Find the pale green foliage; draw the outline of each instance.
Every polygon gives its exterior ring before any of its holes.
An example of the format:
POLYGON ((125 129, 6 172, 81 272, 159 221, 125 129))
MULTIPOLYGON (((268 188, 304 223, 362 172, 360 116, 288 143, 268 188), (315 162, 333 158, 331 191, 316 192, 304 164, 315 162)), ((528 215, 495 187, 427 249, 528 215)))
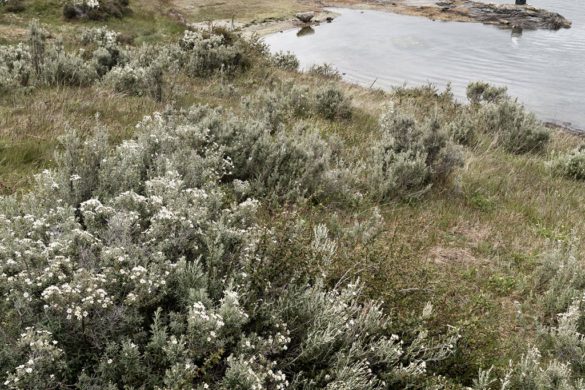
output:
POLYGON ((284 69, 284 70, 295 71, 299 68, 300 63, 297 57, 293 53, 287 52, 286 53, 282 52, 274 53, 271 58, 271 62, 277 67, 284 69))
POLYGON ((564 155, 559 156, 548 164, 554 173, 567 178, 575 180, 585 180, 585 147, 582 146, 564 155))
POLYGON ((226 34, 216 33, 212 31, 208 32, 186 30, 179 44, 183 50, 186 57, 185 62, 185 69, 187 74, 193 77, 207 77, 219 71, 229 74, 248 67, 248 63, 243 52, 242 42, 231 37, 226 34))
POLYGON ((248 43, 232 33, 211 31, 205 32, 187 30, 178 44, 154 45, 147 45, 137 48, 122 48, 118 41, 118 34, 105 28, 95 28, 86 30, 82 35, 80 40, 85 46, 81 52, 71 52, 64 50, 62 43, 58 40, 54 43, 46 43, 47 32, 36 21, 31 24, 28 46, 0 46, 0 89, 7 90, 29 85, 52 85, 85 86, 99 80, 113 88, 116 92, 140 96, 149 96, 160 101, 172 93, 167 90, 168 79, 177 77, 180 72, 193 77, 209 77, 217 73, 228 74, 247 69, 250 65, 249 52, 257 50, 256 54, 264 56, 263 48, 253 41, 248 43), (90 56, 82 54, 86 49, 91 50, 90 56))
POLYGON ((455 139, 467 142, 472 128, 494 137, 497 143, 509 152, 518 154, 532 152, 540 152, 547 146, 550 136, 549 132, 533 113, 527 112, 523 105, 508 96, 505 88, 498 88, 482 82, 470 83, 466 92, 472 105, 468 118, 461 118, 462 122, 454 122, 452 131, 455 139))
POLYGON ((550 137, 549 131, 538 121, 533 113, 527 112, 523 106, 514 100, 506 99, 497 103, 490 103, 483 106, 479 109, 476 119, 479 128, 484 132, 495 136, 499 145, 501 145, 507 150, 514 153, 540 152, 546 147, 550 137))
POLYGON ((448 134, 441 127, 437 120, 432 118, 424 123, 419 123, 411 116, 402 113, 392 107, 387 112, 381 119, 380 123, 381 139, 374 144, 365 165, 361 169, 371 192, 377 198, 384 199, 400 195, 407 195, 423 190, 433 182, 441 183, 449 179, 455 169, 463 163, 462 152, 450 142, 448 134))
POLYGON ((546 318, 554 318, 557 314, 565 311, 574 300, 581 295, 582 291, 585 291, 585 268, 580 259, 575 256, 575 247, 576 243, 571 243, 566 247, 560 246, 551 251, 544 256, 541 264, 535 273, 535 286, 545 286, 541 299, 542 311, 546 318))
POLYGON ((500 379, 496 379, 491 376, 492 370, 484 371, 480 371, 480 375, 474 382, 473 390, 501 389, 502 390, 581 390, 585 387, 585 382, 581 379, 575 377, 570 364, 564 363, 554 359, 547 362, 542 356, 540 351, 536 348, 531 348, 522 358, 518 363, 511 364, 504 377, 500 379))
POLYGON ((130 13, 129 4, 129 0, 67 0, 63 6, 63 16, 67 19, 78 19, 101 20, 111 17, 115 17, 120 18, 130 13))
POLYGON ((536 274, 535 283, 538 287, 544 287, 544 294, 539 298, 544 316, 543 323, 538 325, 538 347, 531 347, 519 362, 510 362, 510 366, 505 376, 497 380, 491 377, 491 371, 481 371, 479 377, 475 382, 474 389, 496 388, 506 390, 581 390, 585 388, 585 337, 582 333, 585 316, 584 293, 585 287, 585 270, 579 260, 575 258, 573 251, 575 243, 573 242, 567 247, 560 247, 546 255, 536 274), (485 384, 492 384, 487 388, 485 384))
POLYGON ((29 50, 22 43, 14 46, 0 46, 0 90, 7 91, 15 88, 28 86, 30 81, 33 76, 33 71, 31 57, 29 50))
POLYGON ((247 111, 256 113, 258 117, 266 121, 274 131, 278 130, 287 123, 306 116, 310 114, 312 108, 311 94, 308 88, 295 85, 292 83, 283 83, 275 86, 271 89, 260 89, 256 94, 249 98, 244 99, 242 107, 247 111))
POLYGON ((483 103, 497 103, 504 100, 508 98, 507 93, 507 87, 498 87, 491 85, 488 83, 478 81, 468 84, 466 93, 468 99, 471 103, 476 105, 483 103))
POLYGON ((308 71, 309 74, 320 77, 333 80, 341 80, 342 77, 339 71, 329 64, 324 64, 320 65, 313 65, 308 71))
POLYGON ((50 47, 46 54, 40 77, 43 83, 51 85, 86 86, 92 84, 98 77, 95 67, 91 64, 86 62, 79 55, 66 52, 60 42, 55 45, 50 47))
POLYGON ((128 52, 124 50, 119 46, 118 41, 119 34, 104 27, 100 28, 94 28, 85 30, 82 35, 81 40, 82 43, 87 46, 97 46, 93 52, 92 57, 93 64, 99 76, 102 77, 116 66, 123 66, 128 60, 128 52))
POLYGON ((584 313, 583 296, 575 299, 565 312, 558 315, 557 324, 541 331, 544 339, 544 343, 547 347, 548 353, 565 364, 569 365, 571 370, 580 377, 585 376, 585 336, 581 335, 583 316, 584 313))
MULTIPOLYGON (((181 137, 167 150, 177 155, 177 160, 167 159, 167 164, 174 164, 179 171, 193 167, 190 176, 197 172, 203 176, 194 180, 207 180, 207 169, 197 165, 199 161, 194 150, 200 150, 200 145, 215 145, 217 156, 227 156, 230 167, 226 167, 233 178, 249 182, 252 194, 270 197, 276 200, 295 200, 305 197, 317 196, 326 186, 328 181, 326 175, 329 170, 334 150, 329 142, 321 137, 316 130, 300 126, 288 131, 274 131, 265 122, 252 119, 243 119, 208 108, 201 107, 182 112, 170 112, 160 117, 158 121, 147 121, 144 126, 159 134, 161 139, 168 139, 174 133, 181 137), (188 131, 195 132, 191 139, 184 140, 188 131), (193 144, 196 140, 199 144, 193 144)), ((220 175, 223 171, 217 166, 212 166, 211 171, 217 170, 220 175)), ((202 162, 213 161, 208 158, 202 162)))
MULTIPOLYGON (((0 310, 4 327, 1 337, 0 370, 4 385, 19 389, 61 386, 89 389, 210 387, 216 389, 282 388, 303 389, 380 389, 390 385, 400 387, 435 380, 428 367, 452 354, 458 336, 452 334, 432 339, 423 326, 431 310, 426 308, 419 324, 402 338, 393 333, 393 326, 379 303, 363 298, 359 284, 344 284, 332 289, 303 269, 282 266, 289 260, 270 248, 280 245, 272 231, 258 225, 256 212, 261 202, 244 194, 252 191, 264 197, 287 191, 307 192, 315 185, 322 151, 305 149, 327 147, 315 134, 272 135, 262 124, 243 120, 202 106, 183 112, 171 111, 143 119, 135 137, 109 150, 103 130, 87 140, 72 132, 66 134, 56 170, 40 173, 35 189, 22 197, 0 197, 0 310), (32 326, 19 338, 23 326, 32 326)), ((316 227, 310 256, 297 261, 328 263, 337 247, 324 226, 316 227)), ((296 233, 286 238, 291 246, 302 239, 296 233)))
POLYGON ((317 113, 327 119, 333 120, 334 119, 345 119, 350 118, 352 114, 351 109, 351 100, 347 97, 344 94, 338 87, 331 85, 320 88, 316 91, 314 99, 315 99, 315 109, 317 113))
POLYGON ((476 125, 470 117, 470 113, 464 112, 459 115, 451 122, 446 125, 446 131, 450 135, 454 142, 458 144, 467 146, 471 146, 475 144, 477 140, 476 125))

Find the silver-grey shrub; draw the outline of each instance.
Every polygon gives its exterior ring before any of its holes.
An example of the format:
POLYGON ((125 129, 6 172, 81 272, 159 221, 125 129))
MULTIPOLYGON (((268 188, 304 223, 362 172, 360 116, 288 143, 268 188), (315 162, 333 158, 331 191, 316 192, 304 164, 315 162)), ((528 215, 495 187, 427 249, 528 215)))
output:
POLYGON ((275 85, 271 88, 261 88, 253 95, 243 99, 242 109, 250 113, 254 113, 257 118, 260 118, 267 122, 274 131, 280 130, 285 124, 298 122, 298 120, 309 116, 313 110, 313 96, 309 88, 296 85, 293 83, 283 83, 275 85))
POLYGON ((352 116, 351 105, 351 100, 337 87, 333 85, 329 85, 318 89, 315 93, 315 110, 317 114, 331 120, 336 119, 347 119, 352 116))
POLYGON ((28 86, 34 76, 34 71, 32 67, 30 52, 26 46, 22 44, 20 44, 13 46, 0 46, 0 90, 7 91, 18 88, 28 86))
MULTIPOLYGON (((304 169, 290 169, 286 160, 300 161, 300 167, 315 156, 299 148, 287 155, 281 146, 294 147, 298 134, 289 141, 270 137, 261 124, 246 122, 205 107, 196 107, 187 111, 156 114, 143 120, 135 137, 109 150, 102 132, 88 139, 71 132, 64 138, 57 169, 39 174, 34 190, 21 196, 0 197, 0 310, 3 330, 0 334, 0 378, 5 388, 74 387, 88 389, 141 388, 184 388, 245 389, 249 388, 334 389, 381 389, 392 385, 398 388, 435 380, 431 365, 451 355, 458 337, 454 334, 431 338, 422 323, 402 338, 378 303, 362 296, 360 285, 343 283, 331 289, 302 269, 281 266, 292 259, 266 248, 280 244, 272 230, 261 226, 257 213, 260 201, 246 196, 246 184, 236 176, 252 168, 244 160, 259 158, 274 171, 293 172, 297 179, 284 179, 292 184, 303 183, 304 169), (266 158, 265 147, 275 148, 275 157, 266 158), (230 192, 237 187, 241 198, 234 198, 230 192), (247 151, 249 144, 259 149, 247 151)), ((292 234, 286 244, 293 245, 302 238, 292 234)), ((275 177, 264 184, 278 186, 281 179, 275 177)), ((250 183, 264 178, 251 175, 250 183)), ((312 256, 297 261, 314 261, 312 256)))
POLYGON ((442 129, 436 118, 431 118, 421 123, 411 116, 391 107, 380 121, 380 138, 372 146, 364 165, 358 170, 362 172, 355 175, 364 177, 367 188, 375 198, 386 199, 416 193, 426 188, 433 183, 442 183, 447 181, 451 176, 456 168, 463 164, 463 156, 461 150, 452 143, 447 132, 442 129))
POLYGON ((294 71, 298 70, 300 63, 297 57, 293 53, 289 52, 277 52, 271 56, 271 61, 275 66, 285 70, 294 71))
POLYGON ((530 152, 539 152, 543 150, 548 143, 550 137, 550 133, 536 117, 533 113, 527 112, 523 106, 515 100, 506 99, 497 103, 489 103, 481 107, 477 113, 476 119, 478 128, 486 134, 491 134, 497 139, 497 143, 510 152, 518 154, 530 152))
POLYGON ((314 76, 321 77, 326 79, 335 80, 341 80, 342 76, 340 72, 330 64, 325 63, 321 65, 314 65, 310 67, 307 73, 314 76))
POLYGON ((507 91, 507 87, 497 87, 485 82, 477 81, 468 84, 467 88, 466 93, 468 99, 471 104, 476 105, 483 103, 495 103, 499 102, 508 98, 507 91))
POLYGON ((527 111, 522 104, 508 96, 506 88, 495 87, 483 82, 477 82, 468 84, 467 95, 471 103, 468 124, 456 124, 467 133, 470 127, 474 127, 479 131, 495 137, 496 143, 512 153, 520 154, 531 152, 540 152, 547 146, 550 136, 550 132, 534 114, 527 111))
POLYGON ((557 157, 548 164, 554 173, 567 178, 575 180, 585 180, 585 147, 581 146, 570 152, 557 157))
POLYGON ((62 43, 59 42, 47 50, 41 72, 39 76, 42 82, 49 85, 80 86, 86 86, 91 85, 94 81, 98 79, 98 74, 95 67, 90 63, 86 62, 79 54, 68 52, 64 50, 62 43))
POLYGON ((249 61, 245 54, 245 50, 242 41, 229 33, 217 33, 212 30, 207 32, 186 30, 183 37, 180 41, 180 45, 184 52, 185 58, 185 70, 188 75, 194 77, 208 77, 220 71, 229 74, 248 67, 249 61))

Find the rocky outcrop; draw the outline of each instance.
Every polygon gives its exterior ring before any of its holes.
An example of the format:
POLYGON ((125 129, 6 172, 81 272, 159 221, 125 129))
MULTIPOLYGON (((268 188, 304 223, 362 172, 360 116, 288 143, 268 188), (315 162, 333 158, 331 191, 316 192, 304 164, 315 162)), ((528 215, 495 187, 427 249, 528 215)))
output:
POLYGON ((305 12, 303 13, 299 13, 295 15, 297 19, 304 23, 310 23, 314 17, 315 16, 314 12, 305 12))
POLYGON ((492 4, 463 0, 438 1, 436 4, 440 8, 442 13, 458 15, 464 18, 468 18, 472 20, 487 24, 497 25, 501 27, 529 29, 544 29, 557 30, 571 27, 571 22, 558 13, 553 12, 527 5, 503 4, 492 4))

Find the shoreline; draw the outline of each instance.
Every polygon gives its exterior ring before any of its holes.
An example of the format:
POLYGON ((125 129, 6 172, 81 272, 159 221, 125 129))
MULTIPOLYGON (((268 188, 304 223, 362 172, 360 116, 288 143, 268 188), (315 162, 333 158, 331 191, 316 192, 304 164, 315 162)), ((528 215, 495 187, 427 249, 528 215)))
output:
MULTIPOLYGON (((394 1, 382 0, 336 0, 323 2, 316 0, 308 1, 313 7, 314 19, 308 23, 301 22, 295 16, 279 19, 272 18, 246 23, 223 19, 206 22, 188 24, 190 27, 205 28, 211 24, 217 26, 239 30, 246 38, 256 35, 262 37, 290 30, 318 26, 322 23, 327 23, 327 18, 335 19, 341 15, 327 8, 345 8, 357 10, 371 10, 392 13, 401 15, 425 17, 432 20, 472 23, 481 23, 487 25, 492 25, 504 29, 510 29, 518 27, 502 21, 491 23, 472 17, 468 14, 460 12, 456 9, 450 12, 445 12, 442 7, 447 3, 453 4, 457 6, 475 6, 477 2, 470 0, 451 0, 444 2, 435 2, 431 0, 398 0, 394 1)), ((585 128, 579 128, 561 119, 540 119, 544 125, 552 130, 558 130, 580 136, 585 136, 585 128)), ((342 80, 346 83, 361 88, 367 88, 367 86, 345 80, 342 80)), ((519 9, 514 5, 498 5, 497 7, 508 9, 519 9)), ((524 7, 530 12, 536 8, 529 6, 524 7)), ((495 5, 487 4, 488 8, 495 5)), ((539 10, 543 12, 550 12, 545 10, 539 10)), ((535 27, 528 27, 529 30, 535 27)))
MULTIPOLYGON (((315 22, 305 23, 300 21, 293 15, 287 18, 279 19, 268 19, 246 23, 237 23, 236 28, 240 28, 245 34, 256 34, 263 36, 298 27, 317 25, 324 21, 328 16, 334 18, 338 15, 327 10, 327 8, 346 8, 362 10, 374 10, 404 15, 425 17, 431 20, 473 23, 478 23, 495 26, 504 29, 511 29, 520 28, 530 30, 540 29, 557 30, 564 28, 570 28, 572 23, 560 14, 531 6, 517 6, 513 4, 490 4, 469 0, 449 0, 443 1, 421 0, 333 0, 329 1, 309 0, 308 5, 315 14, 315 22)), ((233 21, 219 20, 213 22, 222 24, 233 23, 233 21)))

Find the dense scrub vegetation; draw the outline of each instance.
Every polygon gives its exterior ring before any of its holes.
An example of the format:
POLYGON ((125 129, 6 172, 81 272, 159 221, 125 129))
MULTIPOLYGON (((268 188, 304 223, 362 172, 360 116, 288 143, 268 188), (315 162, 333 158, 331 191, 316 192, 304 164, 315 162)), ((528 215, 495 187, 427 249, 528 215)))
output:
MULTIPOLYGON (((350 96, 333 67, 313 67, 306 76, 297 74, 298 62, 290 53, 270 54, 258 39, 245 40, 227 29, 188 29, 173 42, 129 46, 118 34, 106 28, 88 29, 68 46, 33 21, 27 43, 0 46, 0 89, 15 98, 32 96, 46 88, 92 88, 167 106, 135 123, 132 135, 120 141, 99 119, 90 129, 70 127, 61 134, 53 167, 36 175, 32 188, 0 198, 0 378, 5 388, 24 389, 210 388, 215 389, 461 389, 582 389, 585 372, 584 306, 585 268, 579 258, 579 240, 540 229, 551 239, 544 254, 534 255, 520 282, 495 272, 485 280, 489 292, 472 297, 484 316, 451 323, 449 308, 426 295, 400 296, 445 288, 444 299, 453 294, 444 276, 438 275, 438 288, 428 279, 429 267, 417 265, 415 256, 407 256, 411 242, 393 243, 406 219, 416 227, 412 212, 436 195, 489 213, 495 206, 477 189, 462 188, 460 174, 480 150, 487 150, 501 160, 546 166, 541 157, 550 146, 550 132, 503 89, 476 82, 468 88, 469 105, 458 104, 449 90, 439 93, 433 86, 397 89, 376 114, 369 114, 350 96), (504 362, 484 357, 497 332, 491 330, 489 298, 497 299, 512 291, 523 294, 515 308, 516 323, 524 327, 519 349, 507 350, 504 362), (187 95, 181 83, 218 83, 212 99, 178 105, 187 95), (420 272, 420 287, 400 286, 401 279, 420 272), (317 86, 305 83, 303 77, 318 77, 317 86), (388 223, 394 223, 394 236, 388 236, 388 223)), ((581 180, 580 150, 549 163, 554 173, 581 180)), ((482 268, 470 267, 457 274, 461 286, 482 268)), ((510 254, 518 264, 526 259, 519 254, 510 254)))

